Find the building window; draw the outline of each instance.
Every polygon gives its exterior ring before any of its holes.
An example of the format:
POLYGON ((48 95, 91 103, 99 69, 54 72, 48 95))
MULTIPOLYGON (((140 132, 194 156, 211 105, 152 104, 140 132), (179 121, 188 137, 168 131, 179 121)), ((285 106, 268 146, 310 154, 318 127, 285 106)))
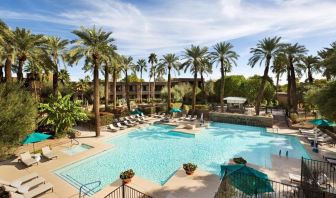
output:
POLYGON ((143 87, 142 85, 142 90, 145 91, 149 91, 147 90, 148 86, 144 85, 143 87))

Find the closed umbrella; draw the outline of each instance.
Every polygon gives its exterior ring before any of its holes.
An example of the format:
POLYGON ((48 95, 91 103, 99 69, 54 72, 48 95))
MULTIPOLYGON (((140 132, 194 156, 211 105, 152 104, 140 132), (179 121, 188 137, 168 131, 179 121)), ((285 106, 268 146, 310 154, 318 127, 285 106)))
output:
POLYGON ((50 137, 52 136, 50 135, 37 132, 34 132, 30 134, 26 136, 26 137, 23 142, 24 145, 33 143, 33 149, 35 153, 35 149, 34 145, 36 142, 40 142, 45 140, 49 138, 50 137))
POLYGON ((170 113, 180 113, 183 111, 181 109, 177 108, 172 108, 170 111, 170 113))
POLYGON ((139 115, 143 113, 143 112, 138 109, 136 109, 130 113, 133 115, 139 114, 139 115))
POLYGON ((223 176, 228 178, 230 182, 234 187, 248 195, 260 194, 261 193, 272 192, 274 191, 271 184, 270 183, 267 175, 259 171, 247 166, 243 164, 237 164, 235 165, 222 165, 221 168, 222 174, 223 176))

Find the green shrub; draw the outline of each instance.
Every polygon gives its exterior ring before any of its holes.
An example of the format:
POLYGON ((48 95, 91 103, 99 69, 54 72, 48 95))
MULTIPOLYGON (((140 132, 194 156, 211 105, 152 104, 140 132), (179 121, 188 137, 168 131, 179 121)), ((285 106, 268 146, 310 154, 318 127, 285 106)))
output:
POLYGON ((197 169, 197 165, 190 163, 185 163, 187 164, 183 164, 183 169, 188 172, 193 172, 197 169))
POLYGON ((120 175, 120 179, 130 179, 134 177, 135 173, 132 169, 128 169, 130 170, 127 170, 121 173, 120 175))
POLYGON ((37 106, 33 98, 30 93, 23 88, 20 84, 14 83, 5 83, 0 85, 0 108, 1 106, 0 115, 0 158, 5 157, 5 155, 11 154, 12 150, 19 145, 27 133, 35 129, 35 121, 37 114, 37 106))
POLYGON ((209 110, 209 106, 207 105, 201 105, 197 104, 199 105, 195 105, 195 109, 200 110, 209 110))
POLYGON ((246 164, 247 162, 244 158, 240 157, 235 157, 237 158, 233 158, 233 161, 237 164, 246 164))
POLYGON ((112 123, 114 118, 114 115, 111 113, 105 112, 101 112, 100 115, 100 120, 101 126, 104 126, 112 123))
POLYGON ((167 106, 165 105, 160 105, 156 107, 156 112, 167 112, 167 106))
POLYGON ((149 115, 155 114, 156 108, 154 107, 144 107, 146 108, 141 108, 141 110, 144 114, 149 115))

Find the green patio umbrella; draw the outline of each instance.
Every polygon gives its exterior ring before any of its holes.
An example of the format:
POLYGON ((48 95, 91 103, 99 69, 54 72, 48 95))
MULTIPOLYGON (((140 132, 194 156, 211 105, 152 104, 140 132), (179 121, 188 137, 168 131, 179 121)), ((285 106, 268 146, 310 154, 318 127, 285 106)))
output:
POLYGON ((34 143, 43 141, 49 138, 50 137, 52 136, 50 135, 37 132, 34 132, 30 134, 26 136, 26 137, 23 142, 24 145, 33 143, 33 149, 35 153, 35 150, 34 143))
POLYGON ((130 113, 133 115, 140 114, 144 113, 138 109, 136 109, 130 113))
POLYGON ((319 126, 336 126, 336 123, 323 119, 316 119, 308 121, 314 125, 319 126))
POLYGON ((243 192, 248 195, 252 195, 257 194, 268 192, 272 192, 274 191, 268 179, 267 175, 259 171, 247 166, 243 164, 238 164, 234 165, 222 165, 221 168, 223 175, 228 178, 231 184, 232 185, 239 190, 243 192))
POLYGON ((177 108, 172 108, 170 111, 170 113, 180 113, 183 111, 181 109, 177 108))

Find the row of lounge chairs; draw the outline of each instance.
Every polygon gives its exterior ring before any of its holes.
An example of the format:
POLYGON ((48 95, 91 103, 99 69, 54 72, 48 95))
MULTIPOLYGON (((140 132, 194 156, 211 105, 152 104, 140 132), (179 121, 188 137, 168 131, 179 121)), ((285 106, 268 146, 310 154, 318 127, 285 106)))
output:
MULTIPOLYGON (((330 188, 330 180, 328 176, 324 173, 321 172, 317 177, 317 181, 314 181, 318 186, 323 189, 330 188)), ((292 183, 301 183, 301 175, 289 173, 289 178, 292 183)), ((312 182, 313 182, 313 181, 309 181, 312 182)))
POLYGON ((34 172, 34 173, 29 174, 10 182, 3 180, 0 179, 0 186, 5 189, 4 190, 10 194, 10 197, 21 198, 29 198, 38 196, 45 193, 49 191, 53 191, 53 186, 51 183, 47 183, 45 179, 34 172))
POLYGON ((133 127, 139 124, 143 124, 148 122, 148 121, 145 115, 141 114, 142 115, 133 115, 124 117, 117 119, 115 119, 113 123, 108 125, 108 129, 112 130, 113 132, 117 132, 118 130, 122 130, 131 127, 133 127))
MULTIPOLYGON (((28 151, 21 154, 20 153, 20 157, 19 161, 26 165, 27 167, 31 166, 35 164, 38 164, 38 160, 32 157, 32 156, 29 151, 28 153, 28 151)), ((51 150, 49 146, 47 146, 42 148, 42 156, 46 158, 47 160, 51 160, 57 158, 58 156, 54 154, 51 150)))
POLYGON ((333 138, 328 135, 324 133, 320 130, 317 128, 313 128, 315 129, 306 130, 308 129, 299 129, 300 133, 310 141, 312 141, 311 142, 316 140, 319 143, 329 143, 333 141, 333 138), (316 136, 318 137, 315 137, 316 136))

